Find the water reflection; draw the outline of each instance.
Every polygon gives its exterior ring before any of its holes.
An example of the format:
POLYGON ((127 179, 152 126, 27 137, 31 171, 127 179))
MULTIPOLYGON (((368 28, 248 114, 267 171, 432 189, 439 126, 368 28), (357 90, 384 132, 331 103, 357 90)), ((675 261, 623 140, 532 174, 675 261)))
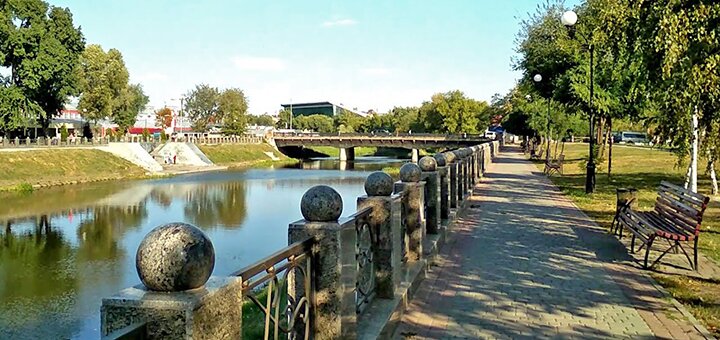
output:
POLYGON ((39 338, 97 338, 99 334, 99 311, 101 299, 122 289, 139 283, 134 266, 134 253, 145 234, 160 224, 176 221, 191 223, 203 229, 213 241, 216 251, 215 275, 227 274, 270 254, 287 244, 287 224, 300 218, 299 199, 309 187, 320 184, 331 185, 339 191, 345 202, 344 216, 354 213, 356 196, 364 194, 363 183, 368 171, 377 170, 398 162, 370 158, 341 165, 338 161, 326 160, 311 161, 294 169, 263 169, 195 174, 163 179, 83 185, 45 190, 25 196, 0 194, 0 201, 13 203, 0 206, 0 333, 0 339, 39 338))

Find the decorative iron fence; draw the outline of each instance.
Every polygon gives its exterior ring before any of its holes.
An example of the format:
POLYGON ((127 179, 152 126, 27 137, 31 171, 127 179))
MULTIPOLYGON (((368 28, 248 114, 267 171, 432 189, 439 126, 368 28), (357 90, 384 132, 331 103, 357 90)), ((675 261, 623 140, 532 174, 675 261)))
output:
MULTIPOLYGON (((252 306, 259 309, 264 318, 263 339, 310 339, 312 325, 311 321, 312 309, 314 305, 314 294, 312 282, 312 261, 311 250, 313 243, 313 239, 309 238, 303 241, 297 242, 231 275, 241 277, 243 281, 243 297, 246 305, 252 302, 252 306)), ((252 328, 246 323, 260 324, 261 320, 247 320, 243 315, 243 330, 252 328)))
POLYGON ((373 300, 376 290, 376 279, 374 259, 375 246, 377 242, 378 231, 373 229, 368 222, 372 208, 366 208, 348 217, 355 220, 355 226, 357 237, 355 255, 357 266, 356 291, 356 313, 361 314, 369 303, 373 300))

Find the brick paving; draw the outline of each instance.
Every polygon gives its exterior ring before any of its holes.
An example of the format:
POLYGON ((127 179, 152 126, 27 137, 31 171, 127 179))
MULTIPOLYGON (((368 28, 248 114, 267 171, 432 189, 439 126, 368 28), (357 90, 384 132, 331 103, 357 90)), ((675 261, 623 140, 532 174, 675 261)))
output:
POLYGON ((694 339, 703 337, 654 286, 626 252, 623 245, 599 227, 562 195, 552 183, 519 153, 502 153, 482 183, 475 187, 470 208, 452 232, 452 236, 440 253, 435 265, 420 286, 395 334, 396 339, 563 338, 601 339, 614 338, 653 339, 694 339))

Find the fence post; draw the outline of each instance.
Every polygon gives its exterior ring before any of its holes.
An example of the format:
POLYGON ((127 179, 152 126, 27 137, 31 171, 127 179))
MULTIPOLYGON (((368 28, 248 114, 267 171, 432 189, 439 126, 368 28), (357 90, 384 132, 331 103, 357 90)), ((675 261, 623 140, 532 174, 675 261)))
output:
POLYGON ((424 156, 417 162, 422 171, 421 179, 425 184, 425 189, 424 194, 425 198, 426 220, 426 229, 428 234, 437 234, 440 226, 441 226, 440 213, 440 182, 437 170, 437 162, 434 157, 424 156))
POLYGON ((367 177, 365 184, 366 196, 358 197, 357 206, 358 211, 368 207, 372 208, 368 221, 370 229, 377 233, 376 242, 374 250, 374 259, 376 271, 376 293, 379 298, 393 299, 395 293, 396 285, 400 280, 402 236, 401 231, 401 204, 399 196, 392 196, 393 186, 393 180, 389 175, 383 172, 374 172, 367 177))
POLYGON ((143 284, 123 290, 112 297, 103 299, 101 310, 101 335, 105 336, 129 326, 139 323, 146 323, 146 338, 217 339, 236 339, 241 337, 242 307, 242 277, 210 277, 215 261, 213 244, 197 227, 182 223, 171 223, 156 228, 146 235, 137 251, 136 268, 143 284), (185 249, 194 249, 191 253, 185 249))
POLYGON ((405 163, 400 170, 400 177, 401 181, 395 183, 394 188, 395 193, 406 192, 406 196, 402 203, 403 207, 405 231, 407 240, 406 255, 408 261, 413 262, 421 259, 423 252, 423 241, 425 234, 424 189, 425 183, 420 182, 422 172, 418 165, 413 163, 405 163))
POLYGON ((357 243, 357 237, 354 220, 339 220, 343 207, 342 197, 329 186, 320 185, 311 188, 304 194, 301 203, 301 213, 305 219, 290 224, 288 232, 290 244, 311 237, 317 242, 312 251, 314 268, 312 278, 316 295, 314 313, 311 317, 313 324, 313 339, 355 339, 357 332, 357 320, 355 298, 357 267, 355 248, 357 243))
POLYGON ((450 192, 449 190, 450 198, 450 208, 453 209, 458 208, 457 191, 458 165, 456 161, 456 156, 454 152, 449 151, 444 153, 444 156, 449 170, 449 174, 450 192))
POLYGON ((455 162, 457 166, 456 184, 457 206, 458 208, 461 207, 461 202, 464 201, 464 160, 460 151, 461 150, 455 150, 451 152, 455 155, 455 162))
POLYGON ((437 165, 436 169, 438 173, 439 178, 440 194, 440 217, 443 221, 449 219, 449 214, 450 210, 449 203, 449 194, 450 188, 449 175, 449 171, 444 154, 439 153, 434 155, 437 165))

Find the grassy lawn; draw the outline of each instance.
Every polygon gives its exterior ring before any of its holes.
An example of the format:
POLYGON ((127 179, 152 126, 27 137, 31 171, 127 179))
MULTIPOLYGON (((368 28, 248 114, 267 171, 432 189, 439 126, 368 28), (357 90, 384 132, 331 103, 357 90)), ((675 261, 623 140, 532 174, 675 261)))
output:
POLYGON ((55 149, 51 150, 20 151, 16 152, 0 152, 0 191, 17 190, 17 189, 30 190, 35 184, 44 186, 126 178, 137 178, 145 175, 145 170, 122 159, 100 150, 84 149, 55 149))
MULTIPOLYGON (((614 215, 616 196, 615 189, 619 187, 633 187, 638 189, 639 210, 650 210, 654 205, 657 187, 662 179, 682 186, 684 182, 685 166, 677 167, 677 157, 671 152, 646 148, 617 146, 613 150, 612 178, 607 177, 607 161, 598 169, 596 191, 591 197, 584 193, 585 170, 579 167, 587 153, 588 144, 567 144, 565 150, 566 159, 564 176, 551 176, 552 181, 585 212, 605 228, 609 228, 614 215)), ((703 321, 709 329, 717 335, 720 324, 720 281, 696 279, 677 275, 673 276, 653 273, 653 276, 664 286, 699 319, 703 321)), ((720 205, 717 197, 712 197, 710 205, 704 215, 702 232, 700 238, 700 252, 720 263, 720 205)), ((698 180, 698 189, 701 194, 710 195, 710 178, 703 174, 698 180)), ((537 164, 542 170, 543 164, 537 164)))
MULTIPOLYGON (((313 150, 324 154, 330 157, 339 157, 339 148, 335 147, 321 146, 315 146, 309 148, 313 150)), ((370 156, 375 155, 377 148, 373 147, 355 147, 355 157, 370 156)))
POLYGON ((271 146, 267 144, 222 144, 220 145, 198 145, 201 151, 206 154, 209 159, 218 165, 239 166, 244 166, 249 167, 266 165, 274 162, 264 152, 271 152, 283 162, 288 161, 289 158, 276 150, 271 146))

